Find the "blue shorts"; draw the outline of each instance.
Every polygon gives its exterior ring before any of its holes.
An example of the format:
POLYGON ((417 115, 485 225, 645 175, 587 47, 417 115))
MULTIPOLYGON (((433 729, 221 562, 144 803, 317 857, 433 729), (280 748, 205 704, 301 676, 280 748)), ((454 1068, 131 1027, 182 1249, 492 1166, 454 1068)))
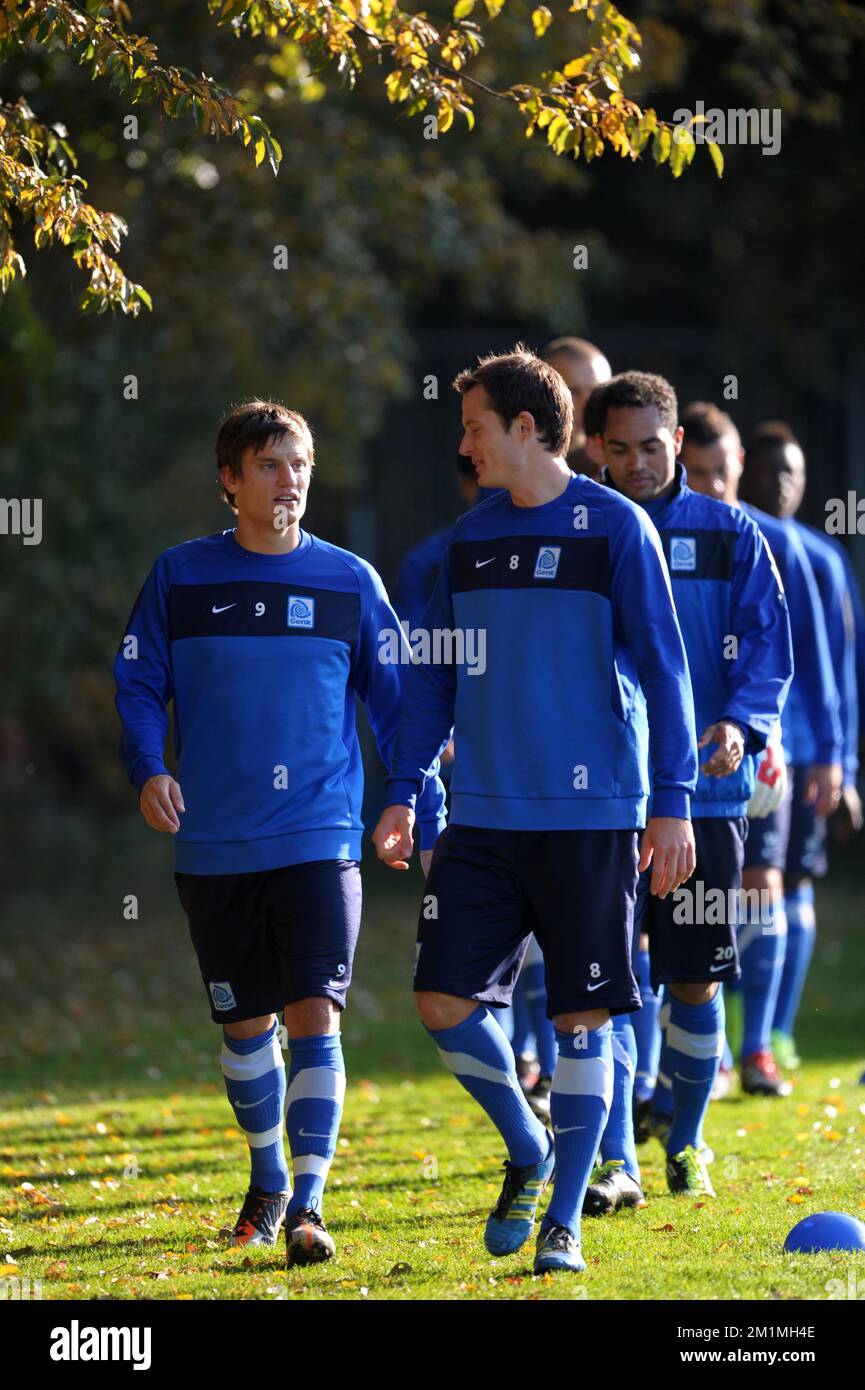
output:
POLYGON ((663 900, 649 893, 652 865, 640 875, 635 916, 638 929, 648 933, 652 987, 656 991, 662 983, 707 983, 737 979, 740 975, 737 949, 738 891, 741 886, 745 839, 749 831, 746 817, 713 817, 693 819, 697 861, 694 875, 663 900))
POLYGON ((189 921, 189 929, 215 1023, 236 1022, 273 1013, 280 1015, 284 1006, 309 997, 329 997, 341 1010, 345 1006, 361 915, 361 881, 358 861, 322 860, 266 871, 224 875, 175 874, 179 896, 189 921))
POLYGON ((805 803, 808 769, 804 765, 789 768, 788 793, 780 807, 767 818, 751 820, 746 848, 745 867, 778 868, 793 883, 803 878, 824 876, 827 870, 825 818, 817 816, 814 807, 805 803))
POLYGON ((792 776, 790 774, 787 793, 778 808, 768 816, 749 820, 749 827, 745 851, 744 868, 775 868, 783 871, 785 867, 790 830, 792 787, 792 776))
POLYGON ((641 1001, 631 967, 631 941, 637 873, 637 835, 631 830, 505 831, 451 824, 437 840, 419 918, 415 990, 439 992, 496 1006, 508 1005, 532 932, 544 955, 548 1016, 604 1008, 615 1014, 637 1010, 641 1001))
POLYGON ((793 770, 790 821, 785 870, 785 877, 791 885, 805 878, 819 878, 825 876, 827 869, 826 838, 826 818, 817 815, 814 805, 806 803, 808 767, 796 766, 793 770))

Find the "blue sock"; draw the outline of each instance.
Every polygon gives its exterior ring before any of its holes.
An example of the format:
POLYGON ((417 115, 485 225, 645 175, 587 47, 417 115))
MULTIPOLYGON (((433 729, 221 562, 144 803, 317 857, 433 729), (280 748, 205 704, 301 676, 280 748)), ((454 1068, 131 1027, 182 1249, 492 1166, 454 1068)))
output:
POLYGON ((246 1134, 251 1160, 250 1183, 267 1192, 288 1191, 290 1184, 284 1149, 282 1124, 283 1104, 286 1090, 285 1069, 275 1022, 267 1033, 243 1040, 231 1038, 224 1031, 221 1063, 228 1098, 233 1108, 238 1126, 246 1134))
POLYGON ((662 992, 655 993, 651 986, 649 955, 648 951, 637 950, 635 968, 639 981, 641 1008, 630 1017, 636 1041, 637 1056, 634 1086, 634 1093, 637 1100, 645 1100, 651 1097, 655 1089, 661 1049, 661 1035, 658 1019, 662 992))
POLYGON ((784 895, 788 930, 785 958, 778 995, 773 1027, 792 1038, 804 984, 813 952, 816 932, 813 883, 805 881, 784 895))
POLYGON ((345 1074, 340 1033, 289 1039, 290 1067, 286 1100, 286 1125, 291 1149, 294 1184, 294 1193, 287 1210, 288 1216, 303 1208, 313 1208, 321 1215, 325 1182, 335 1152, 345 1090, 345 1074))
POLYGON ((771 1048, 771 1033, 785 957, 787 925, 783 904, 769 901, 761 911, 748 911, 746 922, 740 922, 737 927, 737 938, 742 977, 741 986, 744 1020, 742 1056, 746 1057, 771 1048))
POLYGON ((524 994, 531 1028, 534 1033, 541 1077, 552 1077, 555 1069, 557 1054, 554 1025, 547 1015, 547 997, 543 956, 533 936, 530 942, 521 976, 524 983, 524 994))
POLYGON ((514 1053, 497 1022, 485 1006, 480 1005, 462 1023, 446 1029, 428 1030, 444 1063, 485 1111, 504 1139, 511 1161, 520 1167, 540 1162, 549 1154, 550 1142, 546 1129, 529 1108, 516 1076, 514 1053))
POLYGON ((532 1043, 530 1018, 525 989, 525 983, 522 970, 515 984, 512 997, 513 1026, 510 1040, 515 1057, 519 1058, 523 1053, 534 1054, 532 1043))
POLYGON ((724 1016, 723 993, 720 987, 709 1002, 698 1005, 685 1004, 671 995, 669 1020, 666 1032, 673 1101, 673 1122, 667 1149, 668 1155, 676 1155, 689 1145, 699 1148, 701 1142, 703 1121, 717 1073, 724 1042, 724 1016))
POLYGON ((614 1069, 614 1081, 612 1101, 601 1144, 602 1161, 623 1160, 627 1172, 639 1183, 641 1179, 635 1144, 632 1109, 637 1052, 637 1047, 630 1015, 618 1015, 612 1019, 612 1050, 614 1069))
POLYGON ((583 1202, 612 1100, 613 1078, 612 1023, 608 1021, 599 1028, 571 1034, 556 1030, 558 1057, 551 1093, 551 1112, 556 1144, 555 1189, 543 1224, 555 1223, 567 1227, 578 1242, 583 1202))
POLYGON ((671 1118, 673 1109, 672 1086, 669 1053, 667 1043, 667 1029, 670 1013, 670 997, 665 987, 662 987, 659 996, 658 1024, 661 1041, 657 1073, 657 1083, 652 1096, 652 1112, 671 1118))

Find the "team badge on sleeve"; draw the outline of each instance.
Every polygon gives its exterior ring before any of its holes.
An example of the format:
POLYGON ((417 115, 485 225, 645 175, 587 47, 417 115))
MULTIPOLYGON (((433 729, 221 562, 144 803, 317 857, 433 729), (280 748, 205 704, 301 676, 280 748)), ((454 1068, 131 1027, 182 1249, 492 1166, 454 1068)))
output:
POLYGON ((696 546, 696 537, 674 537, 671 542, 670 551, 670 571, 695 571, 697 563, 696 546))
POLYGON ((539 549, 533 576, 537 579, 556 579, 561 553, 561 547, 545 545, 539 549))
POLYGON ((309 629, 314 628, 315 600, 312 598, 290 595, 288 599, 288 607, 287 626, 296 628, 309 629))

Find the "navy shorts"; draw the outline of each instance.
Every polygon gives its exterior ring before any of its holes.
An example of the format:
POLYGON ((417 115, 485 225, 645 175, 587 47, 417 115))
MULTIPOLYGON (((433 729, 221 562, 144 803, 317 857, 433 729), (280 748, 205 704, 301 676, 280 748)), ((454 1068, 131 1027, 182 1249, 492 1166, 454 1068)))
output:
POLYGON ((826 818, 816 814, 814 805, 806 803, 808 767, 798 765, 792 769, 792 794, 789 833, 785 869, 785 877, 791 885, 805 878, 819 878, 825 876, 827 869, 826 838, 826 818))
POLYGON ((767 817, 750 819, 744 862, 744 868, 776 868, 783 872, 787 859, 791 817, 792 791, 792 780, 791 776, 786 795, 778 808, 767 817))
POLYGON ((648 932, 652 987, 657 991, 661 983, 706 983, 736 979, 740 975, 737 948, 738 891, 741 887, 745 839, 749 831, 746 817, 695 818, 693 823, 697 860, 694 874, 664 900, 649 893, 652 865, 639 877, 636 917, 639 928, 648 932))
POLYGON ((189 920, 190 933, 215 1023, 235 1022, 274 1013, 280 1016, 284 1006, 309 997, 326 997, 344 1009, 361 917, 361 881, 358 861, 326 860, 299 864, 268 871, 223 875, 174 874, 180 899, 189 920))
POLYGON ((637 833, 629 830, 505 831, 451 824, 438 839, 428 875, 419 920, 415 990, 439 992, 496 1006, 508 1006, 530 937, 534 933, 544 957, 548 1016, 603 1008, 617 1015, 640 1007, 639 992, 631 968, 631 942, 637 873, 637 833))

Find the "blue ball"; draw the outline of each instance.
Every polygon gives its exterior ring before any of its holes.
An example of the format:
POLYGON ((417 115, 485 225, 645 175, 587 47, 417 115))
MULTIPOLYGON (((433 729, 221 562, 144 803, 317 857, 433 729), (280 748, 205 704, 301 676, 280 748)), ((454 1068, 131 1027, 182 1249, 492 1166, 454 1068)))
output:
POLYGON ((841 1212, 822 1212, 808 1216, 796 1224, 789 1233, 783 1245, 787 1253, 814 1253, 826 1250, 865 1250, 865 1224, 856 1218, 841 1212))

